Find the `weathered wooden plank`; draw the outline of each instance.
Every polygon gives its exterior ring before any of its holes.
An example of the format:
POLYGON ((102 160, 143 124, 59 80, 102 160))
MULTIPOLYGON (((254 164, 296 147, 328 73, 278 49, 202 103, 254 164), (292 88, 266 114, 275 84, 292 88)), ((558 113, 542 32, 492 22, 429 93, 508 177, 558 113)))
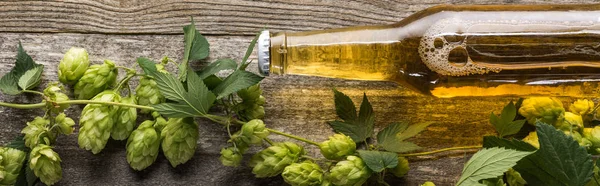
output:
POLYGON ((65 1, 0 1, 0 32, 71 32, 125 34, 146 34, 150 33, 171 34, 181 34, 181 26, 189 23, 189 16, 195 17, 200 32, 204 34, 252 35, 265 26, 273 31, 294 31, 315 30, 358 25, 391 24, 413 13, 438 4, 497 4, 501 3, 512 4, 569 3, 590 3, 584 0, 560 0, 556 1, 534 0, 511 0, 500 2, 493 0, 464 0, 460 1, 450 0, 439 1, 399 0, 392 1, 380 0, 376 1, 364 0, 347 1, 343 0, 311 1, 280 0, 272 1, 209 0, 196 0, 183 2, 175 0, 158 0, 140 1, 118 0, 83 1, 75 0, 65 1))
MULTIPOLYGON (((349 95, 355 102, 359 102, 364 91, 368 95, 376 113, 377 129, 395 121, 407 121, 412 123, 424 121, 436 121, 437 123, 412 140, 428 149, 456 146, 480 144, 482 135, 494 134, 487 121, 490 111, 499 111, 511 98, 470 98, 438 99, 419 95, 389 82, 350 81, 324 78, 295 76, 270 76, 261 83, 267 100, 265 121, 269 127, 299 135, 317 141, 325 140, 333 132, 325 122, 336 118, 333 103, 331 88, 335 87, 349 95)), ((175 169, 171 168, 163 157, 159 157, 157 163, 147 170, 138 173, 130 169, 125 159, 124 143, 111 141, 109 146, 99 155, 94 155, 77 147, 76 134, 60 138, 56 148, 59 154, 63 157, 64 178, 59 184, 66 185, 176 185, 193 183, 201 185, 229 185, 233 183, 244 185, 282 185, 280 178, 268 179, 254 179, 247 167, 227 168, 221 166, 218 160, 220 148, 224 146, 228 136, 221 127, 216 124, 200 120, 200 138, 197 155, 189 163, 175 169)), ((56 81, 56 67, 64 52, 72 46, 87 47, 92 63, 100 63, 104 58, 116 61, 120 65, 132 66, 138 55, 158 59, 167 54, 177 61, 183 52, 183 37, 179 35, 113 35, 91 34, 27 34, 5 33, 0 35, 0 74, 7 73, 14 63, 17 42, 21 41, 26 51, 39 63, 46 65, 43 85, 50 81, 56 81)), ((426 180, 434 180, 442 185, 451 185, 457 178, 466 159, 464 153, 454 153, 447 157, 415 159, 408 176, 400 182, 415 185, 426 180)), ((243 57, 245 49, 252 37, 244 36, 216 36, 207 38, 211 44, 211 54, 207 62, 226 57, 239 60, 243 57)), ((31 120, 37 115, 44 115, 40 110, 22 110, 6 108, 0 108, 0 116, 5 126, 0 128, 0 144, 4 144, 17 135, 26 122, 31 120)), ((29 103, 39 102, 40 98, 33 96, 0 96, 0 100, 8 102, 29 103)), ((68 110, 68 115, 77 118, 81 107, 73 107, 68 110)), ((312 155, 319 156, 318 148, 306 146, 312 155)), ((279 136, 271 136, 277 141, 286 139, 279 136)), ((248 68, 254 70, 257 66, 253 65, 248 68)), ((195 66, 207 65, 203 63, 195 66)))

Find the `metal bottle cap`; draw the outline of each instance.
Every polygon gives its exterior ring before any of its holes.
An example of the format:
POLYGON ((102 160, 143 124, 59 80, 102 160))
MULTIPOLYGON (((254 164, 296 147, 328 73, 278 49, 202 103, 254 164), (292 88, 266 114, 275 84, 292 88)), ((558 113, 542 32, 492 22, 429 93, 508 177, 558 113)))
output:
POLYGON ((263 30, 265 31, 262 31, 258 38, 257 42, 258 46, 258 65, 259 71, 262 75, 267 76, 269 75, 270 69, 270 34, 268 30, 263 30))

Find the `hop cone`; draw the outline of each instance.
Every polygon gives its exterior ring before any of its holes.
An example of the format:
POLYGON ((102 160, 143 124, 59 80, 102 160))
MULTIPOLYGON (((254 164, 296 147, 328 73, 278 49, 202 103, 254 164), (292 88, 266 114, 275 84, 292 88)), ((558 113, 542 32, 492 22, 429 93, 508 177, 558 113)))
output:
POLYGON ((135 170, 142 170, 146 168, 152 164, 157 158, 160 144, 160 139, 159 135, 153 127, 154 121, 147 120, 140 124, 138 128, 132 132, 128 139, 126 147, 127 151, 127 160, 131 167, 135 170))
POLYGON ((591 147, 590 150, 593 154, 597 154, 600 153, 600 126, 596 126, 592 128, 584 128, 583 130, 582 137, 591 143, 591 147))
POLYGON ((36 176, 40 178, 43 183, 48 185, 52 185, 57 182, 62 178, 61 160, 58 154, 54 151, 53 151, 51 147, 47 145, 41 144, 32 149, 30 156, 29 162, 29 166, 36 176))
POLYGON ((507 183, 511 186, 522 186, 526 185, 527 182, 523 179, 520 173, 511 168, 510 167, 506 173, 507 183))
POLYGON ((350 137, 343 134, 336 134, 328 138, 330 139, 323 142, 319 145, 320 150, 324 157, 328 159, 337 160, 342 158, 347 155, 350 155, 354 153, 356 149, 356 144, 350 137))
POLYGON ((316 164, 312 162, 305 162, 301 163, 294 163, 286 167, 282 173, 282 176, 285 182, 293 186, 313 186, 320 185, 323 180, 323 172, 321 168, 316 164))
POLYGON ((167 125, 162 129, 161 133, 162 145, 162 149, 165 156, 173 167, 186 162, 193 157, 196 149, 197 141, 199 137, 198 126, 192 118, 169 118, 167 125))
POLYGON ((583 129, 584 125, 582 116, 571 112, 565 112, 563 120, 557 121, 555 127, 561 130, 566 131, 571 131, 571 130, 579 132, 583 129))
POLYGON ((238 113, 243 120, 248 121, 254 119, 260 119, 264 118, 265 112, 263 106, 265 102, 265 99, 262 95, 261 97, 262 91, 260 88, 259 83, 246 89, 243 89, 237 92, 237 95, 242 99, 242 103, 238 105, 238 113))
POLYGON ((76 84, 74 89, 74 93, 77 98, 86 100, 91 98, 108 88, 111 85, 115 83, 117 75, 117 70, 114 63, 109 60, 105 60, 103 65, 93 65, 87 70, 85 72, 83 76, 76 84))
POLYGON ((168 121, 162 117, 158 113, 159 112, 154 112, 153 115, 158 114, 156 117, 155 118, 155 122, 154 127, 159 133, 160 134, 161 132, 168 123, 168 121))
POLYGON ((534 131, 532 132, 530 132, 522 141, 526 142, 539 149, 540 145, 538 136, 536 132, 534 131))
POLYGON ((222 148, 220 152, 221 155, 219 159, 224 166, 229 166, 236 167, 240 165, 242 158, 240 151, 233 147, 228 147, 226 148, 222 148))
POLYGON ((578 99, 569 106, 569 111, 579 115, 584 116, 591 113, 593 110, 594 106, 594 102, 590 100, 584 99, 578 99))
POLYGON ((255 119, 248 122, 242 126, 241 130, 237 133, 236 132, 236 137, 239 137, 244 143, 249 144, 260 144, 264 138, 268 136, 269 135, 269 131, 267 130, 265 125, 262 120, 256 119, 255 119))
MULTIPOLYGON (((47 86, 47 87, 43 92, 45 96, 49 98, 53 101, 58 102, 65 101, 69 100, 69 98, 64 92, 64 88, 56 83, 52 83, 47 86)), ((64 104, 62 105, 52 105, 52 111, 56 112, 57 113, 62 112, 71 105, 67 104, 64 104)), ((51 104, 53 103, 49 103, 47 104, 51 104)))
POLYGON ((410 168, 409 169, 409 164, 408 160, 404 157, 399 156, 398 159, 398 165, 390 171, 397 177, 402 177, 407 174, 410 168))
POLYGON ((75 124, 74 120, 68 117, 63 113, 61 113, 55 117, 55 125, 59 126, 58 127, 59 132, 63 134, 67 134, 67 135, 72 133, 74 129, 73 128, 73 127, 75 124))
POLYGON ((291 142, 285 142, 276 144, 265 149, 254 155, 249 162, 249 166, 253 167, 252 171, 258 178, 269 177, 275 176, 281 173, 285 167, 293 163, 297 162, 298 158, 305 153, 303 147, 291 142))
POLYGON ((33 148, 39 144, 50 144, 55 138, 56 137, 54 133, 49 132, 49 127, 50 121, 44 118, 40 117, 36 117, 33 121, 27 122, 27 126, 20 132, 25 135, 24 137, 25 141, 25 145, 30 148, 33 148))
MULTIPOLYGON (((94 104, 89 104, 84 107, 80 120, 80 129, 78 139, 79 147, 91 151, 95 154, 99 153, 105 146, 111 133, 114 124, 116 120, 115 118, 117 115, 118 107, 110 105, 94 104)), ((92 100, 106 102, 120 102, 120 95, 111 90, 107 90, 95 96, 92 100)))
POLYGON ((76 83, 84 74, 89 66, 89 62, 88 55, 87 51, 83 48, 73 47, 67 51, 64 55, 63 59, 60 61, 58 69, 58 76, 59 80, 63 83, 72 85, 76 83))
POLYGON ((435 184, 433 182, 429 181, 426 182, 420 185, 421 186, 435 186, 435 184))
MULTIPOLYGON (((157 84, 152 78, 147 77, 143 77, 141 78, 140 79, 139 84, 136 88, 136 92, 137 100, 138 104, 141 105, 148 106, 161 103, 165 101, 166 99, 160 92, 160 91, 157 84)), ((164 71, 164 66, 160 64, 156 64, 158 71, 166 74, 168 73, 165 69, 164 71)), ((141 112, 143 113, 147 113, 150 111, 146 109, 142 109, 141 112)))
POLYGON ((22 151, 16 149, 5 147, 0 147, 0 185, 14 185, 21 170, 24 161, 26 157, 26 153, 22 151))
MULTIPOLYGON (((111 132, 111 137, 116 140, 123 140, 127 139, 133 130, 137 117, 137 112, 136 108, 126 107, 120 107, 118 112, 116 121, 111 132)), ((134 96, 129 96, 131 97, 122 98, 120 103, 131 104, 136 104, 136 100, 134 96)))
POLYGON ((330 173, 327 178, 330 180, 333 185, 346 186, 362 185, 369 178, 371 174, 370 170, 368 168, 362 159, 356 156, 347 156, 345 160, 338 162, 332 169, 331 167, 330 173))
POLYGON ((547 97, 531 97, 533 98, 528 98, 523 101, 521 106, 517 112, 526 118, 529 124, 535 125, 536 120, 539 120, 545 123, 553 125, 558 121, 564 116, 565 109, 563 107, 562 103, 558 99, 547 97))

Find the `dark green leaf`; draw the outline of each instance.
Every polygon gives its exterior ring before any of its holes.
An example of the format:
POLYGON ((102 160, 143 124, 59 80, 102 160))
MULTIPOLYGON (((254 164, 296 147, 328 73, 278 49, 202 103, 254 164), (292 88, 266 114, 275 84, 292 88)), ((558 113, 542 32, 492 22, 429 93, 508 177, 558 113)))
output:
POLYGON ((198 113, 193 108, 186 104, 178 103, 162 103, 160 104, 152 105, 152 107, 156 109, 159 113, 167 117, 174 118, 195 117, 199 117, 198 113))
POLYGON ((356 108, 354 104, 350 98, 346 95, 341 92, 340 92, 335 89, 333 89, 334 93, 334 99, 336 110, 337 115, 343 120, 348 122, 355 121, 357 117, 356 108))
POLYGON ((223 80, 215 75, 210 75, 203 80, 206 86, 207 86, 209 90, 214 90, 217 86, 223 82, 223 80))
POLYGON ((408 127, 408 123, 402 122, 404 123, 393 123, 389 125, 378 133, 377 136, 377 141, 380 145, 384 143, 386 142, 384 141, 396 141, 397 139, 397 135, 401 132, 405 131, 408 127))
POLYGON ((202 79, 204 79, 222 70, 232 69, 236 69, 237 65, 235 61, 231 59, 220 59, 216 61, 203 68, 201 71, 197 71, 198 76, 202 79))
POLYGON ((22 47, 21 42, 18 45, 18 52, 16 58, 15 66, 11 70, 11 71, 3 76, 0 80, 0 89, 3 93, 13 95, 19 94, 20 92, 18 85, 19 80, 22 75, 29 70, 40 65, 35 63, 31 57, 26 53, 22 47))
POLYGON ((161 93, 164 96, 168 99, 178 102, 182 102, 185 100, 186 96, 185 97, 186 92, 181 82, 177 80, 174 76, 170 74, 158 73, 153 73, 154 78, 161 93))
POLYGON ((209 56, 209 44, 206 38, 203 36, 197 31, 195 31, 194 38, 190 52, 189 61, 196 60, 201 60, 209 56))
POLYGON ((415 124, 409 126, 405 131, 401 132, 398 136, 399 140, 404 140, 415 136, 421 132, 427 127, 432 124, 434 124, 434 122, 423 122, 415 124))
POLYGON ((540 144, 540 149, 531 155, 518 162, 514 169, 519 172, 529 185, 547 185, 551 186, 556 185, 581 186, 585 185, 591 178, 593 174, 593 164, 591 156, 587 153, 586 149, 582 147, 571 137, 566 135, 562 132, 549 125, 541 123, 536 123, 536 129, 540 144))
POLYGON ((206 114, 214 102, 216 97, 205 85, 202 79, 196 74, 189 70, 188 75, 187 82, 188 88, 188 92, 186 99, 191 101, 192 105, 195 109, 195 110, 199 112, 198 114, 202 115, 206 114))
POLYGON ((375 172, 380 172, 387 168, 395 168, 398 164, 398 155, 395 153, 390 152, 374 151, 358 150, 359 155, 361 158, 369 168, 370 169, 375 172))
POLYGON ((354 123, 348 123, 341 121, 329 121, 328 123, 334 130, 335 131, 339 133, 342 133, 350 137, 356 142, 360 142, 364 141, 367 137, 367 133, 365 130, 366 126, 358 125, 354 123))
POLYGON ((526 121, 527 120, 519 120, 513 121, 517 114, 516 106, 514 105, 512 101, 504 107, 500 116, 500 117, 497 116, 492 112, 490 116, 490 122, 495 128, 499 135, 500 136, 502 137, 515 134, 519 132, 519 131, 523 126, 526 121))
POLYGON ((184 39, 185 45, 184 52, 184 56, 181 63, 179 65, 179 78, 177 78, 181 81, 183 81, 186 79, 187 75, 188 64, 193 43, 195 39, 196 30, 195 25, 193 18, 191 18, 191 24, 183 27, 184 33, 184 39))
POLYGON ((514 139, 508 140, 510 139, 505 139, 494 136, 484 136, 483 142, 483 146, 484 148, 503 147, 507 149, 511 149, 521 151, 534 151, 538 149, 535 147, 523 141, 514 139))
POLYGON ((360 108, 358 119, 359 124, 362 125, 366 126, 365 129, 367 133, 367 134, 366 138, 371 137, 373 133, 374 127, 374 114, 373 109, 366 95, 366 93, 364 93, 362 102, 360 108))
POLYGON ((18 85, 24 90, 29 90, 35 87, 40 83, 44 65, 37 65, 37 66, 25 72, 19 79, 18 85))
POLYGON ((249 47, 248 47, 244 57, 239 67, 240 70, 245 70, 250 63, 250 62, 247 61, 250 55, 251 55, 257 41, 262 31, 259 31, 254 38, 250 43, 249 47))
POLYGON ((28 151, 27 147, 25 146, 24 135, 19 135, 8 144, 7 143, 6 147, 17 149, 23 151, 28 151))
MULTIPOLYGON (((27 185, 30 186, 36 185, 39 181, 38 177, 34 174, 33 170, 27 164, 25 165, 27 166, 22 168, 25 169, 25 174, 27 182, 27 185)), ((25 162, 27 162, 26 160, 25 162)))
POLYGON ((495 178, 503 174, 507 170, 515 165, 518 161, 534 152, 519 151, 508 149, 494 147, 494 148, 485 149, 481 150, 472 156, 470 160, 466 163, 463 169, 461 177, 456 185, 461 186, 484 185, 478 182, 484 179, 495 178))
POLYGON ((155 73, 157 72, 156 63, 153 61, 147 58, 139 57, 141 58, 137 58, 137 62, 146 75, 151 76, 155 73))
POLYGON ((264 78, 250 72, 237 70, 229 76, 220 84, 212 91, 217 95, 217 99, 220 99, 240 90, 247 88, 256 84, 260 82, 264 78))

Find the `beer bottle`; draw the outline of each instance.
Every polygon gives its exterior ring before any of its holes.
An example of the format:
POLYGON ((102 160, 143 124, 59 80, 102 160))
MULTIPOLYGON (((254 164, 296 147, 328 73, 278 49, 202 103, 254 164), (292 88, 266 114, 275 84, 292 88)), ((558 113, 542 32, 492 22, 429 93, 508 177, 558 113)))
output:
POLYGON ((258 44, 259 70, 264 74, 289 74, 360 80, 392 81, 423 94, 439 97, 474 96, 521 96, 534 95, 582 97, 597 96, 600 92, 600 5, 443 5, 430 8, 414 14, 395 24, 374 26, 364 26, 316 31, 271 33, 264 31, 259 37, 258 44))

